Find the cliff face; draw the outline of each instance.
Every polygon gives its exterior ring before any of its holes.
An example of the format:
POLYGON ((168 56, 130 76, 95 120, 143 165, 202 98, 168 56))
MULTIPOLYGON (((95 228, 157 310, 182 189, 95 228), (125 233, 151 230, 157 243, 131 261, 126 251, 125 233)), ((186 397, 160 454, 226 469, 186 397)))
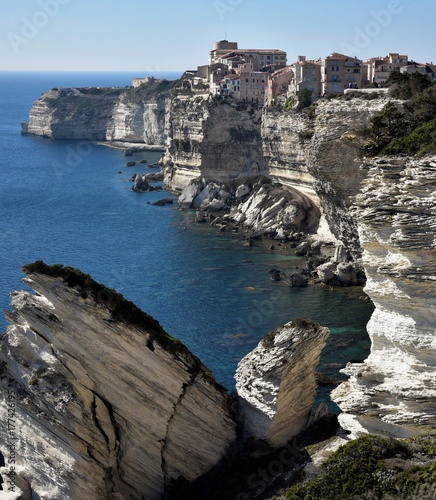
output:
POLYGON ((165 133, 167 117, 169 110, 169 105, 171 101, 167 92, 163 91, 152 92, 147 86, 143 89, 135 89, 121 95, 114 109, 111 121, 107 128, 106 137, 107 141, 124 141, 149 145, 164 146, 166 142, 166 135, 165 133))
POLYGON ((165 133, 169 101, 169 94, 173 83, 164 81, 150 83, 135 89, 121 88, 102 88, 54 89, 43 94, 33 105, 29 114, 29 121, 23 128, 23 132, 35 135, 44 135, 54 139, 111 141, 137 143, 164 148, 166 137, 165 133))
MULTIPOLYGON (((343 425, 355 430, 377 428, 376 423, 394 424, 392 433, 402 433, 398 425, 408 429, 418 417, 424 428, 434 426, 434 381, 434 289, 434 158, 398 160, 388 158, 368 162, 360 156, 371 117, 382 110, 390 99, 385 95, 322 100, 305 113, 279 112, 268 108, 262 114, 246 105, 230 101, 210 100, 206 94, 179 91, 167 106, 164 127, 167 144, 165 179, 168 186, 176 191, 188 187, 189 207, 197 196, 199 209, 205 200, 216 206, 226 207, 222 184, 231 182, 236 178, 265 172, 276 180, 307 195, 321 210, 333 235, 344 245, 345 266, 349 255, 364 266, 368 278, 367 291, 377 307, 368 328, 373 343, 371 354, 363 366, 350 367, 351 381, 334 393, 344 411, 343 425), (395 372, 401 372, 398 382, 393 381, 395 372)), ((276 210, 281 201, 275 197, 264 203, 254 191, 245 199, 243 194, 231 217, 254 228, 261 216, 263 225, 282 223, 282 217, 276 210), (265 207, 270 201, 273 207, 265 207)), ((142 136, 136 130, 142 110, 133 115, 121 96, 122 103, 117 120, 120 124, 113 128, 115 137, 126 135, 131 138, 142 136)), ((35 103, 30 131, 38 129, 43 133, 57 128, 50 125, 51 107, 44 101, 35 103)), ((299 215, 289 203, 283 203, 279 211, 291 210, 291 216, 299 215)), ((224 195, 238 198, 237 194, 224 190, 224 195)), ((311 206, 304 197, 304 207, 311 206)))
POLYGON ((192 480, 208 470, 220 460, 235 439, 235 426, 227 394, 215 381, 207 368, 181 344, 167 335, 156 321, 114 292, 93 282, 91 278, 74 270, 37 263, 26 268, 26 282, 37 293, 15 292, 12 296, 12 312, 7 315, 11 325, 0 341, 1 390, 3 394, 0 405, 0 434, 9 437, 7 394, 13 395, 15 407, 14 421, 18 484, 23 492, 29 488, 41 498, 83 499, 162 498, 172 481, 180 477, 192 480))
POLYGON ((364 139, 363 135, 369 124, 370 117, 381 110, 388 101, 386 97, 370 100, 355 98, 351 100, 330 100, 321 101, 309 111, 301 113, 266 111, 263 118, 262 133, 264 152, 267 159, 271 175, 286 184, 312 195, 320 206, 327 220, 329 228, 336 238, 344 243, 355 259, 361 255, 361 247, 358 239, 356 224, 350 212, 352 197, 359 192, 361 182, 365 175, 361 168, 360 151, 364 139))
POLYGON ((336 389, 332 395, 344 412, 340 417, 341 425, 355 433, 376 431, 401 436, 434 430, 436 425, 436 312, 435 307, 436 283, 436 157, 419 159, 407 158, 380 158, 362 165, 366 176, 352 210, 364 250, 362 260, 368 279, 365 291, 370 296, 376 307, 367 328, 372 342, 371 353, 364 363, 349 365, 344 371, 351 379, 336 389))
POLYGON ((29 114, 29 120, 25 131, 30 134, 50 137, 54 139, 83 140, 106 140, 106 130, 112 118, 114 108, 118 99, 118 93, 108 91, 105 95, 88 93, 85 89, 53 89, 40 97, 33 105, 29 114))
POLYGON ((240 176, 253 176, 266 173, 266 166, 263 155, 260 128, 261 112, 253 107, 243 103, 210 100, 206 95, 185 96, 179 93, 173 100, 171 107, 171 129, 169 135, 168 159, 172 168, 167 170, 166 182, 171 189, 182 190, 193 178, 202 177, 209 181, 228 182, 240 176))
POLYGON ((436 424, 435 383, 435 334, 436 316, 434 311, 436 270, 435 213, 435 158, 382 158, 369 161, 360 156, 365 130, 369 125, 370 117, 381 110, 389 100, 385 97, 372 100, 360 99, 324 101, 318 104, 311 118, 293 114, 266 113, 262 133, 271 172, 285 183, 314 190, 333 234, 343 242, 350 254, 363 266, 368 280, 365 290, 377 307, 367 327, 372 342, 371 353, 365 363, 348 366, 344 371, 351 379, 334 391, 333 396, 343 411, 340 417, 341 425, 355 434, 362 432, 385 432, 401 436, 434 429, 436 424))

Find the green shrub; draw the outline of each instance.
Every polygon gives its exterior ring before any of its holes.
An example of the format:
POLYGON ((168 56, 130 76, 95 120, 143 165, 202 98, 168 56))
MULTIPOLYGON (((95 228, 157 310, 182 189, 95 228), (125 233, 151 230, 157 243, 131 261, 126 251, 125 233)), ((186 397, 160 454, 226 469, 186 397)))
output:
POLYGON ((312 128, 308 128, 298 133, 299 139, 301 143, 311 140, 314 134, 314 129, 312 128))
POLYGON ((436 473, 435 453, 436 443, 436 436, 430 436, 420 437, 402 441, 392 438, 368 435, 352 441, 341 447, 328 458, 321 466, 322 471, 320 475, 313 479, 293 486, 286 492, 286 500, 309 500, 328 499, 341 500, 363 498, 393 499, 432 498, 431 494, 435 495, 436 473), (417 456, 420 462, 428 461, 423 465, 414 465, 417 456), (415 496, 418 491, 420 496, 415 496), (426 496, 428 490, 430 494, 426 496))
POLYGON ((305 88, 300 91, 299 95, 299 99, 298 103, 297 110, 300 111, 312 105, 312 91, 309 89, 305 88))

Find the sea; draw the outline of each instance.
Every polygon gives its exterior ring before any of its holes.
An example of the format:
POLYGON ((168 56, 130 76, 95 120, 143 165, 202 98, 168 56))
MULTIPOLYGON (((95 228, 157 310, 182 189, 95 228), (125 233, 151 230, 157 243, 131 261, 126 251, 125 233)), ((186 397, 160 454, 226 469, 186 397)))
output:
MULTIPOLYGON (((143 164, 126 168, 127 159, 120 150, 84 141, 55 141, 20 134, 20 123, 26 121, 32 104, 42 93, 54 87, 129 86, 132 77, 143 76, 139 73, 23 72, 0 72, 0 309, 9 310, 9 292, 28 288, 22 282, 21 266, 40 259, 50 264, 58 263, 77 268, 90 275, 97 281, 115 289, 159 321, 168 333, 178 338, 211 369, 218 381, 230 391, 234 389, 234 375, 238 362, 255 347, 265 334, 280 325, 297 318, 308 318, 328 327, 331 333, 321 357, 319 372, 334 378, 346 378, 338 372, 351 360, 361 360, 367 356, 371 344, 365 327, 374 308, 359 288, 324 289, 316 286, 289 288, 284 282, 271 281, 270 269, 281 269, 285 274, 304 264, 290 249, 268 250, 271 242, 248 247, 243 246, 243 234, 224 233, 207 224, 196 223, 193 211, 179 209, 177 205, 153 206, 153 202, 173 195, 164 191, 145 193, 132 192, 132 174, 156 171, 143 164)), ((330 400, 331 386, 319 386, 317 402, 325 401, 334 412, 337 408, 330 400)), ((138 163, 142 158, 151 164, 159 160, 160 152, 141 152, 132 157, 138 163)), ((5 318, 0 314, 0 333, 8 327, 5 318)), ((179 73, 154 75, 163 78, 177 78, 179 73)))

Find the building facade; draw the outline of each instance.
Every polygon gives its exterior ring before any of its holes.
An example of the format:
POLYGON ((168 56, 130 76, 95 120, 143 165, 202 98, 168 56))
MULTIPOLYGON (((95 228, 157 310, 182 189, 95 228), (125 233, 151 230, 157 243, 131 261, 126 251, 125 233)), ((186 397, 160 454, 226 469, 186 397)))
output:
POLYGON ((367 67, 365 82, 369 84, 383 85, 392 73, 396 71, 401 71, 401 69, 409 64, 408 55, 401 55, 397 53, 390 53, 387 57, 376 57, 365 61, 366 69, 367 67))
POLYGON ((291 65, 292 70, 294 74, 294 78, 290 85, 289 90, 290 94, 298 96, 303 89, 311 90, 313 99, 319 98, 322 92, 321 79, 321 69, 322 63, 321 59, 315 60, 306 60, 306 56, 299 56, 297 61, 291 65))
POLYGON ((362 88, 362 60, 352 57, 337 53, 332 53, 332 54, 321 60, 321 95, 326 95, 330 94, 341 93, 348 88, 362 88))

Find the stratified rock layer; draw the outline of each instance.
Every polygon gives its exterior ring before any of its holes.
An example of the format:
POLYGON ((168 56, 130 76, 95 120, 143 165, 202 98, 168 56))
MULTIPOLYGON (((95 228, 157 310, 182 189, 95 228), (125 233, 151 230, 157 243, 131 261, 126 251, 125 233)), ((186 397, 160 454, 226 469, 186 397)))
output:
POLYGON ((90 277, 70 268, 51 266, 39 262, 24 268, 29 278, 25 281, 37 293, 17 292, 12 294, 12 312, 6 314, 11 325, 0 341, 1 390, 3 394, 0 405, 0 435, 7 436, 7 393, 14 395, 16 406, 15 422, 18 477, 20 484, 27 484, 38 497, 50 499, 161 499, 173 480, 183 476, 190 481, 207 471, 221 459, 235 439, 235 424, 231 414, 228 394, 216 382, 207 368, 178 341, 168 336, 156 321, 114 292, 94 282, 90 277))
POLYGON ((236 391, 239 398, 239 412, 245 437, 253 437, 266 440, 273 446, 280 446, 299 433, 308 423, 317 388, 316 371, 321 351, 329 334, 329 330, 315 323, 305 320, 295 320, 271 332, 260 342, 256 348, 240 361, 235 375, 236 383, 236 391))
POLYGON ((170 115, 171 126, 168 130, 168 147, 167 162, 171 167, 167 169, 165 181, 172 190, 183 190, 194 178, 201 177, 208 181, 229 182, 235 178, 265 174, 267 168, 262 151, 261 128, 261 111, 246 102, 211 100, 208 95, 192 95, 184 96, 179 93, 173 98, 170 115))
POLYGON ((350 364, 344 371, 351 379, 333 392, 333 397, 344 413, 340 417, 341 425, 355 434, 362 432, 387 432, 393 435, 402 436, 436 430, 436 157, 426 158, 388 158, 376 159, 363 165, 368 174, 361 191, 357 196, 353 210, 364 251, 362 260, 368 278, 366 290, 376 307, 367 328, 372 342, 370 357, 362 364, 350 364))

